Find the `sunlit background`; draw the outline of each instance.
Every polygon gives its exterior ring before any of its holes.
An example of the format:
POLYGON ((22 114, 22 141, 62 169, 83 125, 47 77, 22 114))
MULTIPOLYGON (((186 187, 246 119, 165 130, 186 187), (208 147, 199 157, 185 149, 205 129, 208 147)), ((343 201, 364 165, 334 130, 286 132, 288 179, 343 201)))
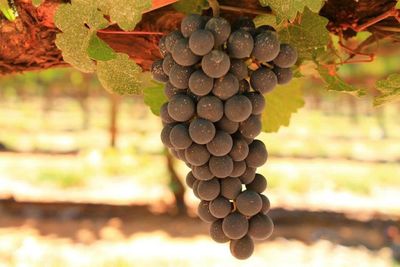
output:
MULTIPOLYGON (((271 215, 277 225, 272 239, 257 243, 255 253, 250 260, 238 261, 231 256, 227 244, 217 244, 209 238, 207 225, 196 218, 195 212, 197 201, 189 190, 184 194, 189 215, 178 215, 174 203, 177 181, 171 180, 171 171, 175 170, 183 184, 188 167, 176 160, 172 169, 168 167, 166 155, 159 136, 162 126, 158 117, 154 116, 144 104, 141 97, 112 97, 103 90, 94 77, 69 69, 58 69, 0 78, 0 266, 91 266, 175 266, 400 266, 396 261, 400 259, 400 103, 377 108, 372 107, 371 95, 360 98, 326 91, 321 83, 313 79, 307 79, 303 83, 307 106, 292 117, 291 125, 273 134, 262 134, 260 138, 266 143, 270 156, 268 163, 259 170, 269 179, 267 193, 272 203, 271 215)), ((341 69, 341 75, 354 84, 364 87, 373 95, 375 80, 384 77, 399 67, 400 58, 393 57, 355 66, 346 66, 341 69)))

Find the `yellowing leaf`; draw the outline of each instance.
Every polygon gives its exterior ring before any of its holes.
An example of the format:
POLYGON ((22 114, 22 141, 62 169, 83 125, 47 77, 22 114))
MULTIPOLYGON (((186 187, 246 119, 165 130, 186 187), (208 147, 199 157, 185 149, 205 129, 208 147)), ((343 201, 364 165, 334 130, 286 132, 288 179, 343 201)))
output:
POLYGON ((303 84, 303 80, 299 79, 293 79, 291 83, 283 86, 279 86, 265 96, 266 100, 266 107, 263 112, 262 116, 263 130, 265 132, 275 132, 279 130, 281 126, 288 126, 290 122, 291 116, 294 113, 299 109, 304 106, 304 99, 302 89, 303 84))
POLYGON ((387 79, 377 81, 376 85, 377 89, 381 92, 381 95, 375 98, 374 103, 375 106, 381 105, 390 102, 399 101, 400 99, 400 73, 396 73, 398 74, 392 74, 387 77, 387 79))
POLYGON ((306 9, 301 19, 300 24, 296 24, 289 27, 279 32, 279 35, 282 42, 290 43, 297 49, 299 56, 300 61, 307 60, 312 60, 325 49, 329 41, 329 33, 326 27, 329 20, 316 14, 311 12, 310 10, 306 9))
POLYGON ((88 46, 91 35, 89 30, 83 26, 80 27, 75 27, 75 31, 68 31, 57 35, 56 42, 57 47, 62 51, 63 59, 74 67, 83 72, 94 72, 96 67, 94 63, 89 57, 87 51, 88 46))
POLYGON ((125 31, 134 29, 137 23, 141 21, 142 14, 145 10, 150 9, 152 5, 150 0, 99 0, 98 3, 99 6, 104 13, 110 15, 111 21, 115 22, 125 31))
POLYGON ((117 54, 117 58, 106 61, 98 61, 97 68, 97 74, 100 82, 104 88, 110 92, 116 93, 122 95, 142 94, 142 83, 139 76, 141 69, 133 60, 129 59, 128 55, 124 54, 117 54))
POLYGON ((206 0, 181 0, 173 4, 173 7, 178 11, 187 14, 201 14, 203 10, 204 9, 208 7, 208 1, 206 0))
POLYGON ((318 13, 324 4, 325 0, 260 0, 261 6, 269 6, 276 15, 278 24, 283 20, 288 20, 293 21, 296 17, 298 12, 303 13, 306 6, 313 12, 318 13))

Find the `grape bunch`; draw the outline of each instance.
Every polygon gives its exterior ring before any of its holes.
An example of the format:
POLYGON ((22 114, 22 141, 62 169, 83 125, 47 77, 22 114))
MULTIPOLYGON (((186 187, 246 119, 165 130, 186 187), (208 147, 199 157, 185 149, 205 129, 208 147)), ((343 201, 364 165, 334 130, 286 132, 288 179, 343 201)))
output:
POLYGON ((170 33, 160 39, 159 46, 163 59, 154 62, 152 69, 153 79, 165 83, 164 92, 169 101, 161 107, 160 113, 164 127, 161 134, 161 140, 174 156, 185 162, 191 170, 187 175, 186 182, 200 202, 198 208, 198 216, 204 221, 210 224, 210 234, 212 239, 220 243, 230 242, 230 248, 232 255, 239 259, 247 259, 254 251, 254 241, 269 238, 274 228, 273 222, 267 214, 270 208, 269 198, 262 194, 267 188, 267 179, 255 170, 267 162, 268 153, 263 142, 255 138, 262 132, 261 115, 266 104, 263 95, 273 90, 276 85, 288 83, 292 77, 291 67, 297 62, 297 52, 292 46, 280 42, 274 28, 267 25, 256 28, 252 20, 245 18, 240 18, 231 25, 226 19, 219 17, 209 17, 197 15, 189 15, 183 19, 180 29, 170 33))

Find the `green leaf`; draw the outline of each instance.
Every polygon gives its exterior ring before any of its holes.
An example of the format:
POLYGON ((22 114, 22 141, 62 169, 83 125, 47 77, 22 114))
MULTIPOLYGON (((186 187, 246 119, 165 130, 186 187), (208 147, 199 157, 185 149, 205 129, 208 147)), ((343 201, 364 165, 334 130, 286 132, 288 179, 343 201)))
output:
POLYGON ((282 42, 290 43, 297 49, 299 56, 300 61, 307 60, 312 60, 316 58, 322 51, 326 50, 326 47, 329 42, 329 33, 326 27, 329 19, 322 17, 317 14, 313 13, 306 8, 304 13, 299 24, 292 25, 278 33, 282 42))
POLYGON ((389 102, 399 101, 400 99, 400 73, 395 73, 397 74, 393 74, 389 75, 386 79, 377 81, 376 85, 377 89, 381 92, 381 95, 375 98, 374 103, 375 107, 389 102))
POLYGON ((142 13, 146 10, 151 8, 152 4, 151 0, 102 0, 98 1, 99 7, 104 13, 109 15, 112 21, 117 23, 120 27, 122 29, 126 31, 135 29, 136 24, 140 21, 142 17, 142 13))
POLYGON ((332 76, 327 68, 321 67, 323 66, 318 66, 318 68, 317 69, 323 81, 325 82, 327 90, 331 90, 336 91, 349 93, 361 95, 361 91, 353 86, 347 83, 343 80, 336 74, 332 76))
POLYGON ((44 1, 42 0, 32 0, 32 4, 36 7, 38 7, 40 5, 42 5, 40 4, 44 1))
POLYGON ((326 0, 267 0, 260 0, 261 6, 269 6, 276 15, 278 24, 284 20, 288 20, 293 21, 296 17, 298 12, 302 14, 306 6, 313 12, 317 13, 319 12, 326 0))
POLYGON ((93 34, 90 39, 88 49, 87 51, 90 58, 97 60, 107 61, 108 60, 116 58, 116 54, 112 48, 95 34, 93 34))
POLYGON ((164 94, 164 85, 162 84, 157 84, 151 87, 146 87, 144 90, 144 101, 146 105, 150 107, 152 113, 158 116, 160 115, 160 110, 161 106, 168 100, 164 94))
POLYGON ((281 126, 288 126, 292 115, 292 114, 305 105, 302 89, 303 83, 303 79, 293 79, 289 85, 279 86, 270 93, 266 94, 266 107, 263 112, 262 116, 263 130, 265 132, 277 132, 281 126))
POLYGON ((178 11, 187 14, 201 14, 203 10, 208 8, 208 1, 206 0, 181 0, 173 4, 173 7, 178 11))
POLYGON ((18 15, 18 14, 9 4, 7 0, 0 0, 0 12, 3 14, 6 19, 10 21, 14 21, 18 15))
POLYGON ((122 95, 142 94, 142 83, 140 79, 141 68, 132 60, 125 54, 117 54, 116 58, 106 61, 98 61, 97 68, 97 74, 100 82, 104 88, 110 92, 122 95))
POLYGON ((395 7, 396 9, 400 9, 400 1, 398 0, 398 1, 395 7))

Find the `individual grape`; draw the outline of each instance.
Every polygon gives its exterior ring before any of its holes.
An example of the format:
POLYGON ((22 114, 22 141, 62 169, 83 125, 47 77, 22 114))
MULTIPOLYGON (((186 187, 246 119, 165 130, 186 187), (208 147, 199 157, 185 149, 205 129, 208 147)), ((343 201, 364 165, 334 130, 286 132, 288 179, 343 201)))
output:
MULTIPOLYGON (((261 212, 264 214, 267 214, 269 212, 270 208, 270 203, 269 199, 265 196, 266 195, 260 194, 260 196, 262 199, 262 208, 261 212)), ((221 191, 222 189, 222 184, 221 186, 221 191)))
POLYGON ((205 96, 200 99, 197 104, 197 113, 198 117, 205 119, 206 119, 212 122, 216 122, 220 120, 223 116, 224 108, 223 102, 218 98, 214 96, 205 96))
POLYGON ((239 92, 239 82, 237 78, 233 74, 229 73, 226 74, 226 75, 222 77, 215 80, 213 90, 212 88, 212 93, 216 96, 222 100, 226 100, 239 92))
POLYGON ((242 80, 248 77, 248 68, 246 64, 243 60, 237 59, 232 59, 231 61, 230 72, 235 75, 237 79, 241 81, 242 80))
POLYGON ((192 34, 189 39, 189 46, 192 52, 197 55, 199 56, 203 56, 207 54, 212 51, 213 48, 215 43, 214 36, 210 31, 206 30, 198 30, 192 34))
POLYGON ((202 200, 199 204, 198 206, 197 213, 201 220, 205 222, 211 223, 219 219, 216 218, 210 213, 209 208, 209 201, 206 201, 202 200))
POLYGON ((260 92, 261 94, 265 94, 273 90, 277 84, 277 78, 275 74, 269 69, 265 67, 262 67, 253 72, 250 77, 250 83, 253 89, 256 91, 260 92))
POLYGON ((214 137, 216 133, 216 131, 215 127, 213 123, 207 120, 199 118, 195 118, 190 124, 189 129, 189 133, 192 140, 198 144, 206 144, 210 142, 214 137))
POLYGON ((232 173, 233 169, 233 163, 232 158, 226 155, 221 157, 211 156, 209 163, 209 167, 211 172, 215 176, 219 178, 225 178, 229 176, 232 173))
POLYGON ((238 30, 234 32, 233 32, 230 36, 227 43, 227 47, 229 52, 229 55, 233 58, 241 59, 245 58, 250 57, 251 54, 254 46, 254 41, 251 34, 249 32, 242 30, 238 30))
POLYGON ((233 212, 223 219, 222 228, 225 235, 231 239, 239 239, 243 237, 247 234, 248 230, 248 221, 246 217, 238 212, 233 212))
POLYGON ((246 188, 249 190, 255 191, 256 192, 261 193, 265 191, 267 187, 267 182, 266 178, 262 175, 260 174, 256 174, 254 179, 251 183, 246 185, 246 188))
POLYGON ((188 88, 189 80, 190 77, 193 71, 194 70, 190 67, 180 66, 179 64, 175 64, 171 69, 170 71, 169 80, 173 86, 174 86, 179 89, 184 89, 188 88))
POLYGON ((229 200, 225 198, 220 196, 210 202, 209 207, 210 212, 214 217, 219 218, 225 218, 232 210, 232 204, 229 200))
POLYGON ((164 58, 166 56, 168 52, 166 46, 166 36, 162 36, 159 41, 158 46, 161 54, 164 58))
POLYGON ((224 233, 222 229, 222 224, 223 220, 221 219, 214 221, 210 226, 209 234, 214 241, 218 243, 225 243, 229 241, 230 240, 224 233))
POLYGON ((214 176, 209 169, 208 164, 204 164, 206 165, 198 166, 193 166, 192 172, 194 177, 199 180, 208 181, 206 180, 210 180, 215 177, 214 176))
POLYGON ((174 60, 171 54, 169 52, 164 58, 162 64, 162 68, 165 74, 168 75, 170 74, 170 71, 172 67, 176 64, 177 64, 174 60))
POLYGON ((178 149, 177 151, 178 157, 179 159, 186 163, 187 163, 186 155, 185 154, 185 150, 183 149, 178 149))
POLYGON ((240 180, 237 178, 229 177, 224 179, 223 179, 220 181, 221 185, 221 196, 222 196, 228 199, 233 200, 238 196, 242 189, 242 184, 240 180))
POLYGON ((266 163, 268 157, 268 153, 264 143, 262 141, 258 140, 254 140, 249 146, 249 154, 246 159, 246 162, 247 166, 252 167, 260 167, 266 163))
POLYGON ((238 130, 239 126, 239 124, 238 122, 234 122, 230 120, 225 116, 223 116, 216 124, 217 128, 226 132, 229 134, 233 134, 234 133, 238 130))
POLYGON ((163 104, 160 109, 160 115, 162 122, 168 124, 176 122, 169 114, 168 111, 168 102, 167 102, 163 104))
POLYGON ((234 161, 241 161, 245 160, 249 152, 249 148, 247 142, 242 138, 235 138, 233 141, 233 145, 231 150, 229 154, 234 161))
POLYGON ((208 151, 204 145, 192 144, 190 147, 185 150, 185 157, 188 162, 194 166, 199 166, 203 165, 207 163, 210 157, 210 155, 208 151))
POLYGON ((259 119, 258 115, 251 115, 248 119, 241 123, 240 124, 239 130, 242 135, 247 138, 253 139, 261 133, 262 126, 260 118, 259 119))
POLYGON ((210 201, 216 199, 220 193, 220 184, 218 180, 218 179, 215 178, 207 181, 200 181, 197 188, 198 194, 202 200, 205 200, 210 201))
POLYGON ((284 68, 274 67, 273 71, 277 77, 278 84, 286 84, 290 82, 292 80, 293 76, 292 70, 289 68, 284 68))
POLYGON ((213 140, 209 142, 206 146, 211 155, 216 156, 224 156, 228 154, 231 151, 233 144, 232 136, 225 132, 221 131, 217 131, 213 140))
POLYGON ((162 66, 163 64, 163 60, 158 60, 154 61, 151 67, 151 71, 153 78, 154 79, 160 82, 164 82, 162 83, 168 82, 169 77, 168 76, 163 70, 162 66))
POLYGON ((175 120, 181 122, 187 121, 193 117, 195 112, 195 105, 193 101, 189 96, 181 94, 177 94, 171 98, 168 104, 168 112, 171 117, 175 120))
POLYGON ((186 180, 185 180, 187 185, 189 188, 193 188, 193 185, 196 180, 196 179, 193 174, 191 170, 186 176, 186 180))
POLYGON ((171 99, 174 95, 181 94, 185 94, 186 92, 186 90, 180 89, 175 88, 170 82, 167 82, 164 87, 164 94, 166 95, 167 99, 171 99))
POLYGON ((170 137, 171 143, 175 149, 185 149, 189 147, 192 143, 192 141, 189 135, 188 129, 187 125, 183 124, 178 124, 174 126, 170 132, 170 137))
POLYGON ((176 42, 176 43, 172 51, 172 56, 175 62, 182 66, 190 66, 196 64, 200 59, 200 57, 196 55, 191 51, 189 47, 189 43, 187 39, 181 39, 176 42))
POLYGON ((204 28, 204 27, 206 23, 205 19, 200 16, 201 15, 193 14, 189 14, 182 20, 181 25, 181 30, 182 34, 184 37, 188 37, 196 31, 200 29, 204 28))
POLYGON ((169 148, 173 148, 170 137, 170 133, 174 125, 172 124, 171 124, 164 126, 164 127, 161 132, 161 140, 164 145, 169 148))
POLYGON ((225 116, 230 120, 236 122, 241 122, 247 119, 250 115, 252 111, 252 108, 250 100, 245 96, 241 95, 235 95, 227 100, 225 103, 224 112, 225 112, 225 116))
POLYGON ((219 17, 212 17, 206 24, 205 29, 209 30, 214 36, 215 42, 215 46, 218 46, 223 44, 228 38, 231 32, 231 28, 230 24, 226 19, 219 17))
POLYGON ((247 235, 242 238, 238 240, 231 240, 230 247, 231 254, 238 259, 243 260, 248 258, 253 254, 254 250, 254 243, 252 239, 247 235))
POLYGON ((276 32, 276 29, 269 25, 262 25, 258 27, 257 27, 255 31, 256 36, 257 35, 263 32, 268 31, 276 32))
POLYGON ((242 94, 250 91, 250 85, 248 81, 244 79, 242 80, 240 80, 239 83, 239 93, 242 94))
POLYGON ((219 78, 227 74, 230 68, 230 59, 228 55, 222 51, 216 50, 212 50, 212 51, 203 57, 201 62, 202 68, 203 71, 210 77, 215 78, 219 78))
POLYGON ((184 38, 180 31, 177 30, 170 33, 166 36, 165 43, 166 48, 168 52, 172 53, 172 51, 177 41, 183 38, 184 38))
POLYGON ((262 200, 258 193, 255 192, 250 190, 246 190, 246 191, 241 192, 238 196, 235 201, 237 210, 242 214, 248 216, 253 216, 261 211, 262 207, 262 200))
POLYGON ((236 31, 237 30, 243 30, 252 33, 255 31, 255 25, 252 19, 245 17, 241 17, 233 23, 232 28, 232 29, 236 31))
POLYGON ((193 185, 192 189, 194 195, 195 195, 196 198, 200 199, 200 196, 199 196, 197 191, 199 182, 201 181, 197 180, 193 183, 193 185))
POLYGON ((196 70, 198 71, 193 72, 190 77, 189 80, 189 88, 195 95, 200 96, 204 96, 211 92, 212 89, 214 84, 214 80, 208 76, 201 70, 196 70))
POLYGON ((230 176, 233 177, 239 177, 245 173, 247 167, 245 161, 234 161, 234 167, 232 172, 230 176))
POLYGON ((278 56, 280 49, 280 43, 279 41, 276 33, 271 31, 263 31, 255 37, 254 42, 254 48, 252 54, 252 55, 257 61, 262 62, 268 62, 273 60, 278 56))
POLYGON ((252 114, 257 115, 262 114, 266 104, 265 99, 261 93, 255 92, 249 92, 245 94, 246 96, 247 97, 248 97, 252 104, 252 114))
POLYGON ((277 66, 281 68, 289 68, 293 66, 296 62, 298 57, 297 50, 292 47, 291 45, 287 44, 281 44, 280 47, 280 51, 276 58, 272 62, 277 66))
POLYGON ((249 220, 249 224, 248 235, 257 240, 264 240, 270 237, 273 231, 274 227, 274 225, 272 221, 269 216, 262 214, 258 214, 254 216, 249 220))
POLYGON ((248 167, 247 168, 244 174, 240 177, 240 181, 244 184, 248 184, 252 182, 254 180, 256 172, 256 168, 248 167))

